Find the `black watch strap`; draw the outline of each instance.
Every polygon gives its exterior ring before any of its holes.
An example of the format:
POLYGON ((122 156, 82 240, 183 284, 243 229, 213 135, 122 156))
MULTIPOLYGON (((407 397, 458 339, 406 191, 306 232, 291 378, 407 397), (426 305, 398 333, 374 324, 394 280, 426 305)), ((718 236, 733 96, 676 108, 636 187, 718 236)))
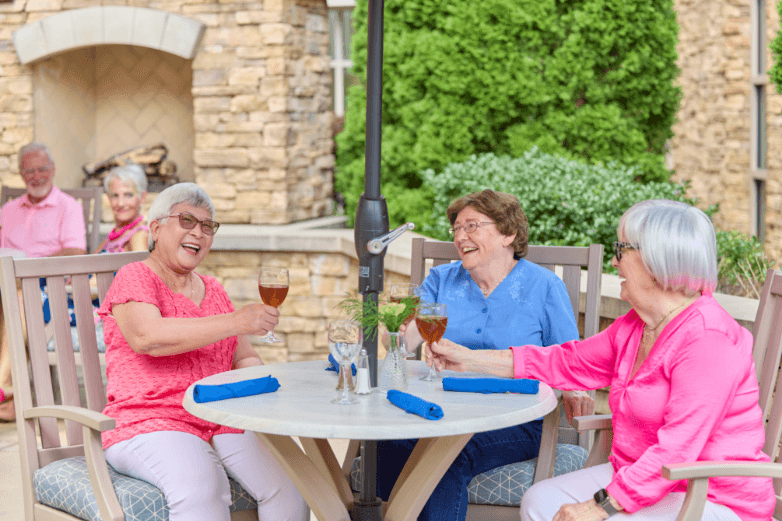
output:
POLYGON ((594 498, 598 506, 599 506, 610 516, 618 513, 618 509, 614 508, 610 501, 610 497, 605 489, 601 489, 594 494, 594 498))

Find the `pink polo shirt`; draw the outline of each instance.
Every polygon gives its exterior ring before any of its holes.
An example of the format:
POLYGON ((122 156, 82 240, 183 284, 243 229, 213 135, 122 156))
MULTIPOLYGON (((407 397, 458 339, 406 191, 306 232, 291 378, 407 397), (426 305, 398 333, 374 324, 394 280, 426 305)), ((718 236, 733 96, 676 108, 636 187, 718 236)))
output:
POLYGON ((31 204, 27 195, 16 198, 3 205, 0 217, 0 246, 24 251, 27 257, 47 257, 65 248, 78 248, 86 251, 86 232, 82 205, 75 199, 53 186, 48 196, 37 204, 31 204))
MULTIPOLYGON (((608 329, 588 339, 544 347, 533 346, 513 347, 515 378, 538 378, 553 387, 564 390, 595 389, 610 385, 609 403, 613 416, 614 435, 610 460, 614 469, 613 481, 605 489, 630 513, 654 504, 671 492, 685 492, 687 481, 669 481, 660 475, 663 464, 703 461, 770 461, 762 449, 765 439, 758 385, 752 356, 753 338, 749 331, 740 326, 711 296, 702 296, 673 319, 664 329, 636 374, 631 374, 645 324, 634 310, 616 320, 608 329)), ((730 507, 743 521, 769 521, 774 510, 775 496, 771 478, 717 477, 709 479, 708 500, 730 507)))

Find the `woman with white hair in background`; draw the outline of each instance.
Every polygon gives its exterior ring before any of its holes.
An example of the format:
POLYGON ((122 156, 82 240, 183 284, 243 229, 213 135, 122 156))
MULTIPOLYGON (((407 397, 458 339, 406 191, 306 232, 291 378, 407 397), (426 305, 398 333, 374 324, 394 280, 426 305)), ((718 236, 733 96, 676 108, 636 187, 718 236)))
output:
MULTIPOLYGON (((638 202, 620 218, 613 262, 621 279, 621 298, 631 304, 633 309, 604 331, 588 339, 544 347, 525 345, 502 351, 473 351, 443 340, 427 351, 428 363, 450 370, 487 372, 501 376, 539 379, 558 389, 596 389, 610 385, 609 403, 613 416, 613 441, 610 462, 546 480, 532 486, 522 498, 521 517, 523 521, 596 521, 610 518, 631 521, 674 521, 684 501, 686 481, 668 481, 660 475, 663 464, 715 460, 769 461, 762 451, 764 441, 763 418, 758 402, 759 392, 752 355, 753 339, 712 297, 717 277, 716 235, 708 217, 696 207, 665 200, 638 202)), ((771 478, 735 477, 711 477, 703 521, 769 521, 774 510, 775 496, 771 478)))
POLYGON ((214 221, 214 206, 205 191, 194 183, 180 183, 161 191, 149 209, 151 254, 146 260, 125 265, 118 272, 99 310, 105 328, 108 402, 103 412, 116 421, 116 428, 101 435, 106 459, 117 471, 157 486, 166 498, 170 521, 228 521, 231 496, 228 475, 234 478, 257 502, 260 521, 308 521, 310 509, 277 461, 252 433, 211 423, 189 414, 181 405, 186 390, 193 382, 220 372, 263 364, 246 335, 264 335, 278 323, 278 310, 264 304, 250 304, 237 311, 217 279, 194 272, 209 251, 219 224, 214 221))
POLYGON ((137 164, 129 164, 112 168, 103 179, 104 190, 108 197, 114 217, 115 226, 106 239, 96 251, 110 253, 137 251, 144 251, 148 249, 149 227, 144 224, 144 218, 141 214, 141 208, 146 199, 147 193, 147 179, 143 168, 137 164))

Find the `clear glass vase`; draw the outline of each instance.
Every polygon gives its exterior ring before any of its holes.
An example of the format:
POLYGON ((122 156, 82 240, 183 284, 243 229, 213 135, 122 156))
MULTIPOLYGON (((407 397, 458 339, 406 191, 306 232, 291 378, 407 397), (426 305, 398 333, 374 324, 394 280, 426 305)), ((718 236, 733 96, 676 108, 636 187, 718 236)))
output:
POLYGON ((403 334, 398 332, 389 332, 389 343, 386 354, 378 379, 378 384, 381 391, 386 392, 393 389, 403 391, 407 391, 408 387, 408 378, 405 355, 407 351, 403 334))

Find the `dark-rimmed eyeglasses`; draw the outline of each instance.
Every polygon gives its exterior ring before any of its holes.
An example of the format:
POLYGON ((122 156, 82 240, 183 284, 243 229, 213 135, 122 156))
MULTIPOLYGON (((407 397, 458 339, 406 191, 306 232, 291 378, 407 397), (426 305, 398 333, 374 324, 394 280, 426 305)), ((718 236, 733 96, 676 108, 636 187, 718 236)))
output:
POLYGON ((616 256, 617 262, 621 261, 623 253, 627 250, 638 250, 640 249, 639 245, 634 244, 627 242, 619 241, 615 241, 613 244, 615 256, 616 256))
POLYGON ((187 231, 195 228, 196 224, 200 224, 203 233, 211 236, 215 234, 221 224, 212 220, 199 220, 191 214, 187 213, 180 213, 171 215, 161 218, 178 217, 180 226, 187 231))
POLYGON ((472 233, 479 227, 483 225, 490 224, 497 224, 494 222, 480 222, 470 221, 461 226, 458 225, 453 227, 449 228, 449 233, 452 237, 459 231, 463 229, 468 234, 472 233))

